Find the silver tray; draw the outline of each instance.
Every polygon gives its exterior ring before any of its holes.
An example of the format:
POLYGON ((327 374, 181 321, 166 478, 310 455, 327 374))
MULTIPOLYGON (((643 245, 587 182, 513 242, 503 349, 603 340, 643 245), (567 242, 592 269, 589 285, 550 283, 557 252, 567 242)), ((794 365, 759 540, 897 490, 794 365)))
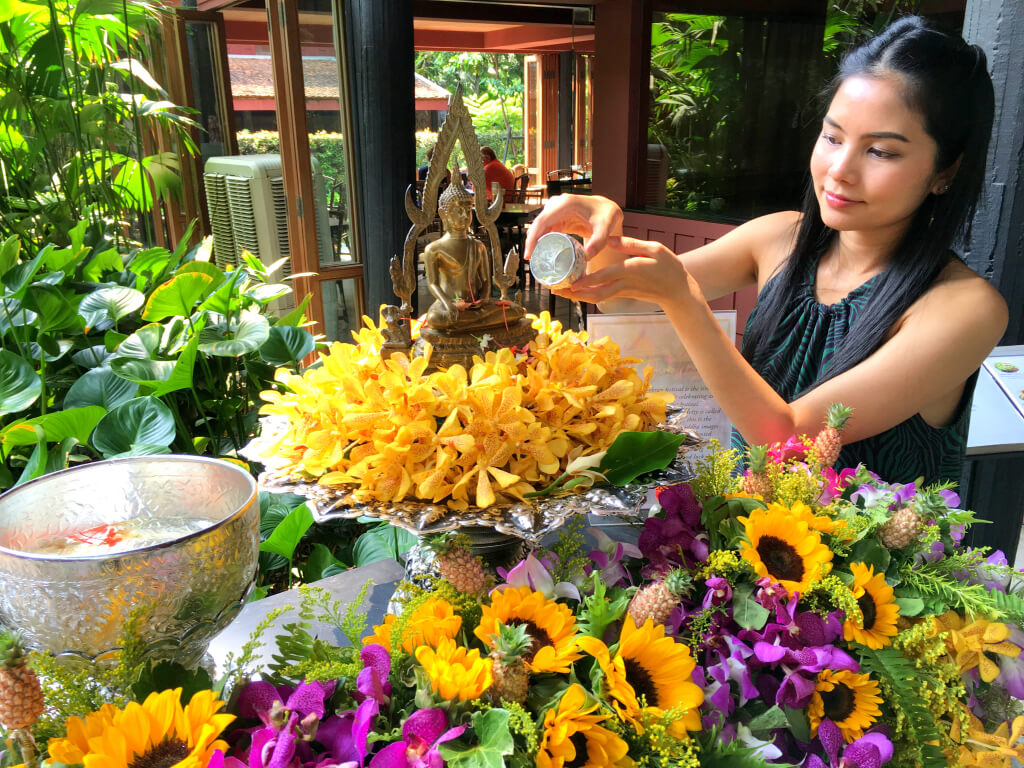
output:
POLYGON ((386 502, 362 502, 353 498, 348 487, 327 486, 266 471, 259 476, 259 489, 273 493, 293 493, 305 498, 316 522, 365 516, 385 520, 419 535, 445 532, 471 526, 482 526, 536 545, 548 534, 558 529, 572 516, 583 513, 632 514, 642 507, 650 491, 656 487, 692 480, 694 474, 686 459, 686 453, 705 443, 696 433, 681 426, 671 417, 659 428, 687 436, 675 460, 665 470, 649 473, 622 487, 599 485, 582 492, 540 497, 525 503, 497 504, 485 509, 471 507, 463 511, 452 510, 445 505, 418 501, 386 502))

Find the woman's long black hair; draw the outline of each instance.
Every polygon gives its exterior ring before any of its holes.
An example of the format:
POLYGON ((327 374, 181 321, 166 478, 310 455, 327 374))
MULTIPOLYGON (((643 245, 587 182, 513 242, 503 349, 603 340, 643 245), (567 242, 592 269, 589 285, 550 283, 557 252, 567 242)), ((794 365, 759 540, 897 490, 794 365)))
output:
MULTIPOLYGON (((890 265, 877 279, 871 298, 813 387, 855 366, 879 347, 888 331, 914 301, 929 288, 950 259, 954 242, 968 230, 983 184, 994 109, 993 88, 982 49, 932 27, 920 17, 910 16, 898 21, 844 57, 838 73, 826 91, 830 98, 849 76, 897 76, 903 85, 908 106, 923 115, 926 131, 937 143, 936 171, 947 169, 960 158, 960 165, 947 192, 939 195, 929 194, 915 214, 909 228, 893 253, 890 265)), ((792 252, 760 296, 757 310, 744 337, 743 355, 756 367, 771 354, 777 324, 814 268, 839 233, 823 224, 813 184, 809 183, 803 199, 801 221, 792 252)))

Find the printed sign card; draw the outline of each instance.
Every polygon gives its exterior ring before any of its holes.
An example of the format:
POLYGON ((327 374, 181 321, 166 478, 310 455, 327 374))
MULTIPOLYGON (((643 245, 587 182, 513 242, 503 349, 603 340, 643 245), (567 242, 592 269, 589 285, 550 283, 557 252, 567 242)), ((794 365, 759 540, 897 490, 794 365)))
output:
MULTIPOLYGON (((619 345, 623 355, 639 358, 643 362, 639 369, 649 365, 653 368, 652 389, 668 391, 676 396, 673 406, 688 411, 683 423, 706 439, 717 438, 725 448, 729 445, 731 425, 698 374, 668 318, 662 313, 644 314, 595 314, 588 317, 587 328, 592 340, 608 336, 619 345)), ((736 311, 730 310, 714 312, 727 336, 734 342, 736 333, 736 311)))

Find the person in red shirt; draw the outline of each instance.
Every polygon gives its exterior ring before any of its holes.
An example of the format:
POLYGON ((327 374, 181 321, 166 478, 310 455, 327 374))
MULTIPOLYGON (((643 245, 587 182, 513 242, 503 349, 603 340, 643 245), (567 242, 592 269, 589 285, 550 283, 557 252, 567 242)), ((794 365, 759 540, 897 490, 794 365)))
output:
POLYGON ((484 167, 486 191, 489 200, 492 196, 492 183, 496 182, 507 191, 514 189, 515 179, 511 171, 497 159, 494 151, 490 146, 485 146, 480 149, 484 167))

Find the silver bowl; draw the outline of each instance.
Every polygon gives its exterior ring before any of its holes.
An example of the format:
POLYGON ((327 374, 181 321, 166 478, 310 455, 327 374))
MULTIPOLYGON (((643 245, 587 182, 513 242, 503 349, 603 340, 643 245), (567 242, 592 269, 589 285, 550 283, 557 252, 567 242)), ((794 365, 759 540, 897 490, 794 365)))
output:
POLYGON ((163 455, 100 461, 44 476, 0 495, 0 623, 21 631, 30 647, 50 652, 67 661, 100 664, 115 664, 125 621, 137 611, 139 633, 148 658, 171 659, 192 667, 199 662, 211 639, 238 614, 250 593, 256 573, 259 542, 259 506, 255 481, 248 472, 228 462, 210 458, 163 455), (178 535, 154 544, 111 554, 66 556, 33 552, 40 541, 135 518, 173 520, 178 527, 178 535), (180 526, 199 528, 183 535, 180 526))

